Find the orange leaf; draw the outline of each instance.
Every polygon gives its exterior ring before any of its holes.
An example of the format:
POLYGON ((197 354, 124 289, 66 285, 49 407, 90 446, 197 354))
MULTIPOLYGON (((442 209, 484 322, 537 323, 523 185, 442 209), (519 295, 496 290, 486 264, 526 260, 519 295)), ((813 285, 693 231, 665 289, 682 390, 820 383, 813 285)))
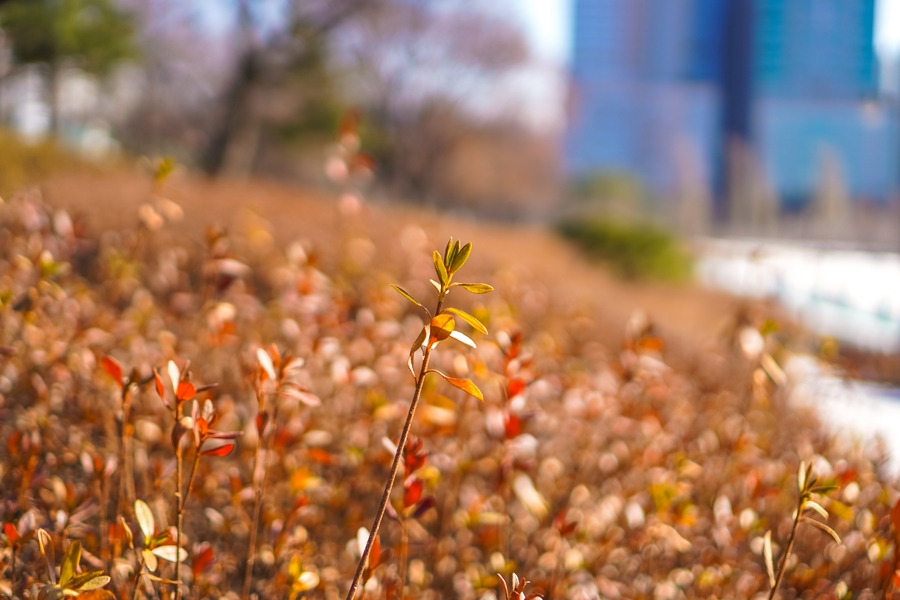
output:
POLYGON ((453 316, 449 314, 440 314, 433 318, 431 322, 431 343, 438 341, 442 341, 448 338, 455 328, 455 322, 453 316))
POLYGON ((177 391, 176 395, 177 399, 181 402, 193 399, 196 394, 196 389, 194 385, 189 382, 183 381, 178 383, 177 391))
POLYGON ((155 384, 156 390, 161 399, 165 399, 165 394, 163 382, 161 377, 157 369, 154 369, 154 374, 155 384))
POLYGON ((207 456, 211 456, 220 457, 229 455, 233 450, 236 444, 225 444, 225 445, 217 447, 213 449, 201 452, 201 455, 207 456))
POLYGON ((113 378, 120 387, 121 389, 123 386, 122 376, 123 372, 121 366, 115 359, 107 355, 102 358, 102 365, 111 378, 113 378))
POLYGON ((307 452, 309 458, 315 462, 325 465, 332 465, 335 461, 333 456, 329 453, 319 448, 310 448, 307 452))
POLYGON ((484 399, 483 395, 479 388, 471 381, 464 379, 455 378, 444 376, 445 380, 452 385, 475 397, 481 401, 485 400, 484 399))

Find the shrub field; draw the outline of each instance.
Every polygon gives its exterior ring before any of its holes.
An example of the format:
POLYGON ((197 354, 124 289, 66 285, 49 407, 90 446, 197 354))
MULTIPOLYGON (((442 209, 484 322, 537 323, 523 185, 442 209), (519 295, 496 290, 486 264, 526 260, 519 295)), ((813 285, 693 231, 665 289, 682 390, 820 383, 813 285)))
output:
POLYGON ((333 235, 324 242, 278 241, 260 225, 238 235, 202 222, 180 222, 182 207, 156 196, 126 217, 136 226, 91 231, 82 220, 33 191, 19 192, 0 207, 0 594, 17 598, 299 598, 346 598, 364 549, 370 549, 355 598, 495 598, 650 599, 767 597, 776 578, 779 598, 884 598, 893 593, 896 550, 890 514, 899 494, 879 471, 884 456, 825 434, 812 413, 790 406, 776 339, 762 323, 746 323, 761 343, 693 350, 670 340, 640 312, 618 331, 564 301, 567 290, 538 283, 479 257, 479 238, 450 244, 409 226, 396 236, 365 236, 346 203, 335 209, 333 235), (395 455, 400 469, 377 536, 370 536, 395 455), (396 453, 412 398, 419 400, 403 456, 396 453))

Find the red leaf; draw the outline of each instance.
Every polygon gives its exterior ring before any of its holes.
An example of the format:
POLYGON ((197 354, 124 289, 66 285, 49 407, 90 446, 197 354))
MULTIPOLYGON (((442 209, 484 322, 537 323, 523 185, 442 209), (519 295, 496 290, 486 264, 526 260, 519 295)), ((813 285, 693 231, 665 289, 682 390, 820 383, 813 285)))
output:
POLYGON ((179 382, 176 396, 179 402, 181 402, 193 399, 196 395, 196 389, 194 385, 189 382, 183 381, 179 382))
POLYGON ((259 435, 262 436, 265 427, 268 420, 268 413, 259 413, 256 418, 256 425, 259 435))
POLYGON ((204 542, 201 546, 202 550, 194 556, 192 563, 192 570, 195 578, 207 570, 214 560, 214 552, 212 548, 209 544, 204 542))
POLYGON ((430 509, 435 506, 436 502, 434 497, 429 496, 421 501, 414 512, 413 511, 412 517, 417 519, 421 517, 426 512, 430 509))
POLYGON ((122 378, 122 369, 119 363, 115 359, 107 355, 102 358, 102 365, 111 378, 113 378, 122 389, 124 386, 122 378))
POLYGON ((900 546, 900 501, 899 499, 892 509, 890 517, 895 539, 900 546))
POLYGON ((226 444, 210 450, 208 450, 201 452, 201 455, 208 456, 213 456, 220 457, 229 455, 233 450, 236 444, 226 444))
POLYGON ((507 439, 512 439, 518 436, 521 432, 521 420, 516 414, 509 414, 505 420, 505 431, 507 439))
POLYGON ((9 540, 10 544, 14 544, 20 536, 15 526, 11 523, 6 523, 4 526, 4 530, 9 540))
POLYGON ((526 383, 522 379, 514 378, 509 381, 507 385, 507 398, 510 399, 518 395, 524 391, 526 387, 526 383))
POLYGON ((405 508, 408 508, 416 504, 421 498, 423 487, 423 482, 419 479, 413 479, 412 482, 405 486, 404 496, 403 500, 405 508))

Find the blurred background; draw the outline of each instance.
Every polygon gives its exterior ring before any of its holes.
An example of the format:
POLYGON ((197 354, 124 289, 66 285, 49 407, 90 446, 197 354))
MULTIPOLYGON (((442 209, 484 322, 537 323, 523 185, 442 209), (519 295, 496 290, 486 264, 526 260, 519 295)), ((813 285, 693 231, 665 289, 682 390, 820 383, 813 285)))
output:
POLYGON ((406 201, 481 219, 549 224, 628 277, 678 279, 694 272, 704 284, 745 296, 773 298, 813 330, 879 354, 900 351, 900 0, 6 0, 0 3, 0 122, 10 134, 0 184, 44 161, 106 161, 167 154, 195 172, 230 181, 262 178, 334 193, 343 158, 338 132, 357 129, 365 167, 376 166, 364 194, 373 201, 406 201))

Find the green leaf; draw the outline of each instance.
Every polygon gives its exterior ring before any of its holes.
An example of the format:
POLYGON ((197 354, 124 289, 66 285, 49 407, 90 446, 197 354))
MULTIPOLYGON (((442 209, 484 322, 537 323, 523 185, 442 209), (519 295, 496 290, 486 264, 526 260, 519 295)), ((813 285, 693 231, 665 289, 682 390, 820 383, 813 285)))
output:
POLYGON ((492 286, 482 283, 453 283, 452 286, 457 286, 462 287, 468 291, 475 294, 485 294, 490 292, 494 290, 492 286))
POLYGON ((429 372, 433 372, 439 375, 452 385, 473 396, 482 401, 484 400, 483 394, 480 390, 472 381, 464 379, 450 377, 440 371, 434 369, 430 369, 429 372))
POLYGON ((461 318, 476 330, 486 335, 488 331, 484 325, 475 317, 463 311, 456 308, 448 308, 444 310, 453 314, 461 318))
POLYGON ((455 320, 451 315, 442 313, 433 318, 430 324, 431 339, 430 344, 436 341, 442 341, 448 338, 455 328, 455 320))
POLYGON ((134 506, 135 510, 135 514, 144 537, 144 544, 147 545, 147 540, 153 537, 155 530, 155 521, 151 510, 149 507, 143 500, 137 499, 134 506))
POLYGON ((392 289, 393 288, 405 298, 417 306, 424 309, 425 307, 410 294, 405 290, 399 286, 391 284, 392 289))
POLYGON ((464 246, 463 246, 455 256, 449 270, 450 274, 455 274, 465 263, 468 259, 472 250, 472 243, 468 243, 464 246))
POLYGON ((70 543, 63 556, 60 571, 60 577, 59 584, 64 587, 72 580, 80 562, 81 554, 81 544, 79 540, 75 540, 70 543))
POLYGON ((449 268, 450 264, 452 264, 453 257, 458 246, 458 241, 455 247, 454 242, 452 236, 451 236, 448 241, 447 245, 445 249, 444 257, 444 261, 445 267, 449 268))
POLYGON ((449 282, 449 275, 446 267, 444 264, 442 259, 437 251, 433 251, 433 260, 436 273, 439 281, 442 287, 446 287, 449 282))

